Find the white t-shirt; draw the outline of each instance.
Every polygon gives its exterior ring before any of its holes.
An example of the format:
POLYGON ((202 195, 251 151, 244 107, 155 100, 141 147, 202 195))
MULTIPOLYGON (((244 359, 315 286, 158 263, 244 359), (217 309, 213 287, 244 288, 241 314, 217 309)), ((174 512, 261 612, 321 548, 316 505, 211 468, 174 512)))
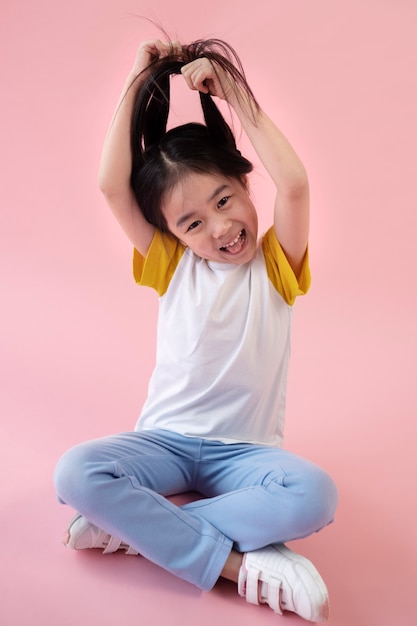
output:
POLYGON ((134 275, 137 283, 155 288, 160 296, 156 365, 150 381, 148 396, 135 429, 165 429, 185 435, 219 440, 227 443, 246 442, 280 446, 283 440, 284 416, 291 329, 292 305, 296 296, 308 291, 310 280, 307 253, 299 280, 295 277, 271 227, 260 241, 255 256, 249 263, 238 265, 203 260, 169 236, 157 232, 145 260, 135 249, 134 256, 134 275))

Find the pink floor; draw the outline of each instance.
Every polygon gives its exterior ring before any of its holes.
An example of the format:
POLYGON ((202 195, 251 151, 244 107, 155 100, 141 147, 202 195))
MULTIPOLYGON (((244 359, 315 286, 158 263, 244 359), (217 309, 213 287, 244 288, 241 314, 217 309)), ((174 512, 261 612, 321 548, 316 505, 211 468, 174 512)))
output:
MULTIPOLYGON (((154 359, 156 300, 152 292, 136 288, 130 274, 131 250, 103 203, 96 181, 102 141, 120 89, 140 39, 156 36, 137 15, 153 15, 175 34, 187 41, 212 34, 229 40, 240 53, 255 93, 296 145, 309 171, 312 196, 311 256, 313 279, 311 293, 296 306, 285 447, 322 465, 339 484, 340 503, 334 525, 293 546, 314 561, 327 583, 331 598, 330 626, 417 626, 417 511, 416 484, 417 402, 416 211, 417 4, 410 0, 353 0, 344 3, 331 0, 259 0, 251 5, 237 0, 212 0, 203 8, 188 0, 75 0, 71 2, 4 0, 0 4, 1 111, 0 120, 0 457, 2 461, 0 519, 0 626, 159 626, 304 624, 296 615, 277 616, 267 607, 248 606, 231 583, 221 582, 211 593, 202 593, 139 557, 70 552, 60 542, 72 511, 56 502, 51 478, 56 461, 65 450, 78 441, 132 428, 143 400, 154 359)), ((269 223, 273 196, 257 160, 252 189, 263 227, 269 223)))
MULTIPOLYGON (((85 435, 83 426, 79 423, 73 432, 57 428, 57 422, 69 424, 76 405, 64 408, 57 397, 46 403, 43 389, 26 388, 27 396, 22 397, 24 388, 11 381, 3 397, 2 415, 8 415, 7 425, 3 422, 1 439, 3 468, 2 515, 0 521, 2 544, 0 623, 6 626, 25 626, 40 624, 106 626, 147 624, 193 626, 197 624, 304 624, 303 620, 291 615, 276 617, 269 608, 249 606, 237 594, 233 584, 223 581, 210 593, 204 593, 162 571, 141 557, 127 556, 121 553, 105 556, 97 551, 71 552, 61 544, 61 536, 72 511, 56 503, 51 479, 55 461, 63 449, 85 435)), ((335 477, 340 489, 340 505, 335 524, 314 536, 292 545, 313 560, 326 580, 330 591, 332 609, 329 624, 336 626, 415 626, 416 619, 416 538, 413 514, 415 493, 412 476, 407 474, 408 457, 414 444, 400 454, 394 449, 370 448, 368 439, 367 459, 363 458, 364 445, 358 445, 356 449, 319 453, 320 461, 335 477)), ((290 438, 304 454, 311 445, 290 428, 290 438)), ((359 414, 358 421, 367 417, 359 414)))

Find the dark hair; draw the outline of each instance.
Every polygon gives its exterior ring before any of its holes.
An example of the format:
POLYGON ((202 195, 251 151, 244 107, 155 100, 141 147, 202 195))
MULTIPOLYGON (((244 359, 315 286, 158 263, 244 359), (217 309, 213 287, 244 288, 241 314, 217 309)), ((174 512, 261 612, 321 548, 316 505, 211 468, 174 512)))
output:
POLYGON ((236 84, 240 86, 252 105, 252 112, 259 107, 247 83, 241 63, 233 49, 220 39, 198 40, 182 48, 181 57, 174 53, 152 62, 146 70, 146 77, 136 93, 131 124, 131 142, 132 162, 131 185, 140 209, 147 220, 163 232, 167 232, 168 228, 162 210, 162 204, 166 195, 183 177, 191 172, 205 174, 220 174, 229 178, 241 179, 253 169, 252 164, 237 149, 234 135, 210 95, 200 92, 200 98, 205 124, 189 123, 166 130, 170 104, 170 76, 180 74, 183 66, 195 59, 205 57, 227 72, 236 84))

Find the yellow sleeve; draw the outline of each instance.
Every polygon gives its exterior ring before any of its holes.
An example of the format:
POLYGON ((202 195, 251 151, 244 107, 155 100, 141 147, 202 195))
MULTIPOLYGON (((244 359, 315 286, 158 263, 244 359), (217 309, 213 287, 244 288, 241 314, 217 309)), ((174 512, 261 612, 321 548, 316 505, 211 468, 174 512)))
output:
POLYGON ((289 305, 293 305, 297 296, 306 294, 310 286, 311 279, 308 256, 308 249, 305 255, 302 268, 298 280, 294 273, 276 236, 274 228, 272 226, 262 238, 262 247, 266 264, 267 272, 269 278, 279 293, 289 305))
POLYGON ((170 235, 162 233, 156 229, 155 233, 146 257, 143 257, 135 247, 133 257, 133 272, 134 278, 137 284, 154 288, 160 297, 166 292, 173 275, 186 248, 170 235))

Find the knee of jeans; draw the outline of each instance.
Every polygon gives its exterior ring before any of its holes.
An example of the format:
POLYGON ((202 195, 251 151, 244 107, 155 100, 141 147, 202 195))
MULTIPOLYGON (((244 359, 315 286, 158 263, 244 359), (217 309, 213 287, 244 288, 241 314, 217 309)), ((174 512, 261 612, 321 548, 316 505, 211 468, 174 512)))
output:
POLYGON ((84 443, 70 449, 59 459, 54 472, 54 482, 57 496, 59 501, 77 508, 79 502, 89 498, 93 489, 93 483, 92 476, 94 472, 94 459, 88 447, 84 443))
POLYGON ((278 520, 283 514, 284 505, 286 519, 293 534, 292 539, 305 537, 317 531, 330 524, 333 520, 337 504, 337 490, 335 484, 328 474, 315 465, 311 465, 305 472, 290 475, 285 477, 282 485, 278 484, 274 487, 270 485, 269 490, 278 489, 278 497, 276 501, 277 508, 276 513, 278 520), (287 497, 282 501, 282 487, 285 491, 287 497))
POLYGON ((338 497, 337 489, 335 483, 329 475, 319 467, 313 467, 303 478, 300 485, 301 507, 304 513, 307 526, 306 532, 311 532, 315 530, 319 530, 333 521, 337 505, 338 497))

